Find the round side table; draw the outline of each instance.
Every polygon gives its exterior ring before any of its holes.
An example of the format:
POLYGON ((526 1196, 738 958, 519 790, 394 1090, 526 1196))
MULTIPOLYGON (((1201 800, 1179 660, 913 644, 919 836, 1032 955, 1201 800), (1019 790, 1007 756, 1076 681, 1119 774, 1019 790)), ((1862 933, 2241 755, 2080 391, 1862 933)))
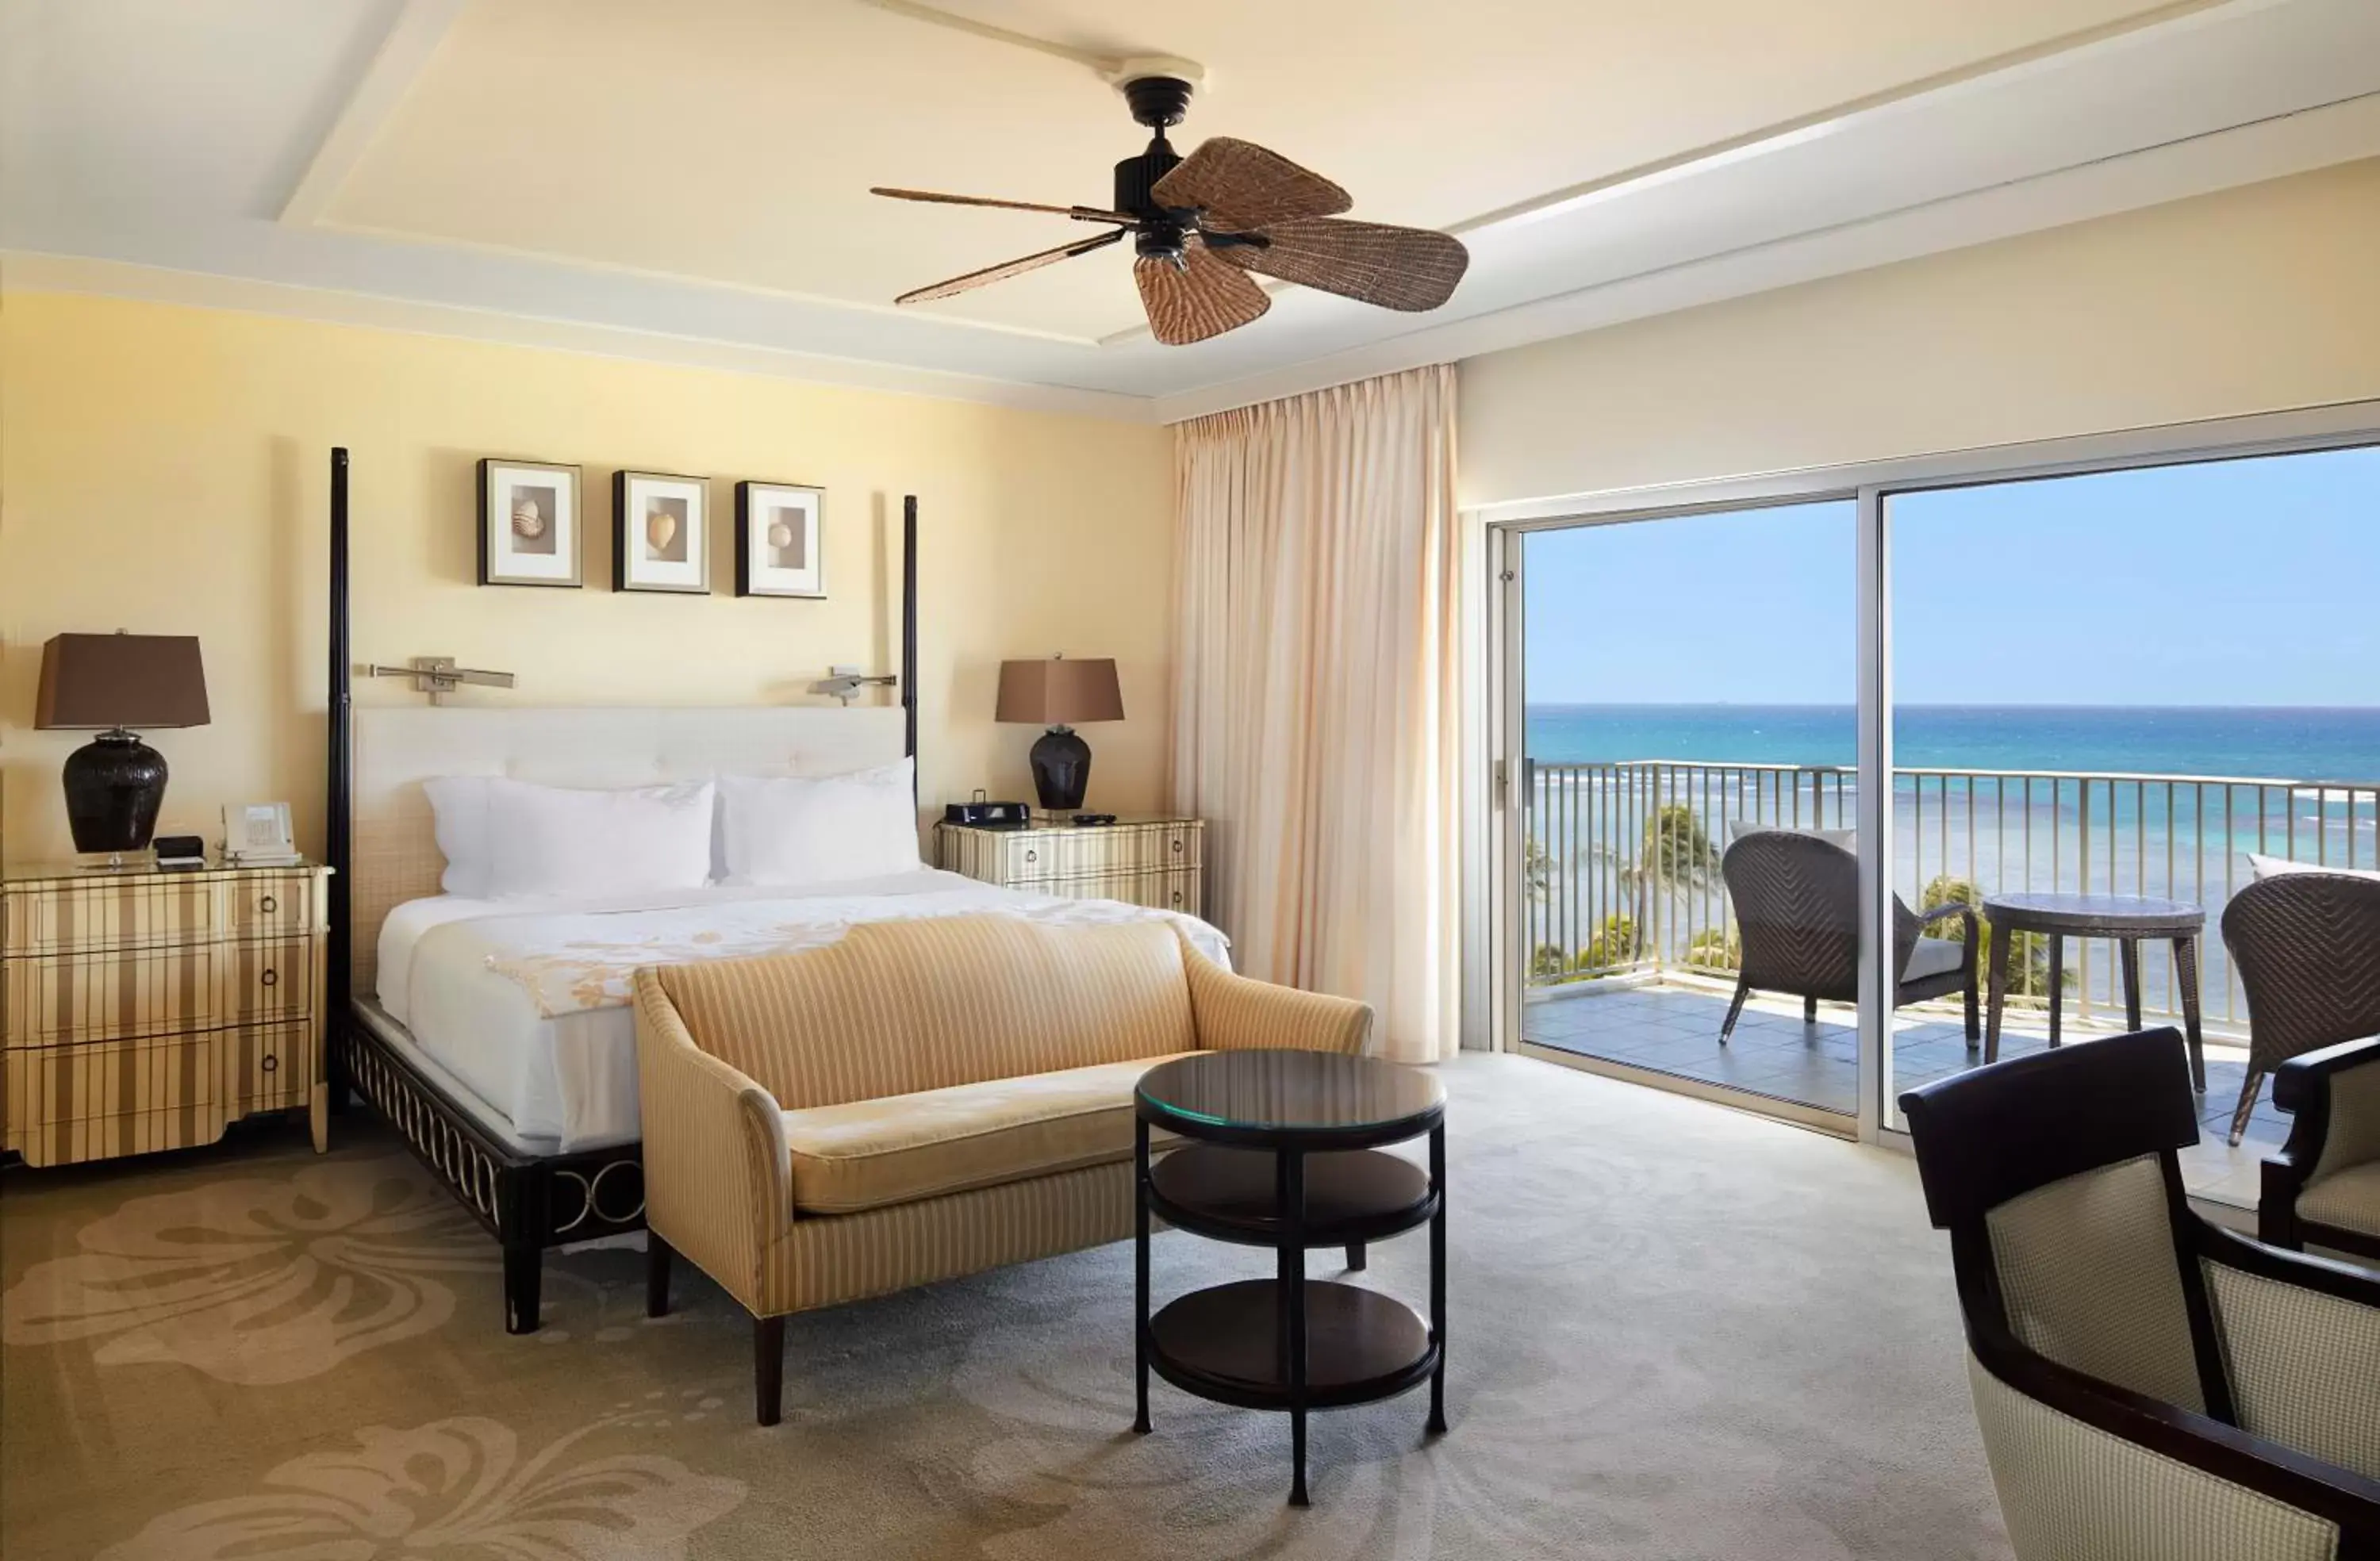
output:
POLYGON ((1152 1068, 1135 1090, 1135 1432, 1148 1432, 1148 1373, 1194 1396, 1243 1408, 1287 1411, 1293 1426, 1292 1506, 1305 1507, 1307 1412, 1380 1400, 1430 1383, 1429 1433, 1444 1433, 1445 1204, 1444 1090, 1429 1072, 1370 1059, 1288 1049, 1207 1053, 1152 1068), (1208 1239, 1274 1249, 1276 1278, 1230 1283, 1189 1292, 1150 1313, 1149 1245, 1152 1217, 1208 1239), (1368 1288, 1305 1277, 1306 1251, 1343 1246, 1351 1269, 1364 1267, 1366 1243, 1427 1224, 1430 1227, 1430 1298, 1427 1322, 1403 1302, 1368 1288), (1378 1147, 1427 1134, 1428 1172, 1378 1147), (1150 1131, 1164 1130, 1191 1142, 1151 1162, 1150 1131))
POLYGON ((2064 938, 2070 937, 2106 938, 2118 943, 2121 962, 2128 1029, 2138 1031, 2142 1024, 2138 944, 2143 939, 2170 939, 2173 948, 2194 1086, 2202 1095, 2206 1088, 2201 1022, 2197 942, 2204 930, 2204 908, 2191 902, 2128 895, 2022 892, 1988 897, 1982 909, 1994 932, 1985 1061, 1997 1060, 2011 952, 2017 934, 2034 933, 2049 938, 2049 1047, 2060 1046, 2064 938))

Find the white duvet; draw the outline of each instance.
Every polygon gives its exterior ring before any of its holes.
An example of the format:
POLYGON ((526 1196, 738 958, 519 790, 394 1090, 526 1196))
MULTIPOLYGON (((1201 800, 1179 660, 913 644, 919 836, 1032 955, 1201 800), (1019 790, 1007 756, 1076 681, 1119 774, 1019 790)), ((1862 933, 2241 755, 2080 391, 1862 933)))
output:
POLYGON ((379 939, 378 996, 382 1007, 408 1032, 417 1048, 504 1121, 517 1146, 567 1152, 638 1138, 633 1022, 626 1008, 634 971, 640 966, 767 953, 832 943, 855 923, 992 912, 1058 923, 1172 922, 1207 956, 1227 963, 1229 946, 1218 929, 1196 918, 1111 901, 1071 899, 1010 890, 942 871, 923 869, 812 890, 720 888, 586 900, 487 901, 447 895, 407 902, 387 916, 379 939))

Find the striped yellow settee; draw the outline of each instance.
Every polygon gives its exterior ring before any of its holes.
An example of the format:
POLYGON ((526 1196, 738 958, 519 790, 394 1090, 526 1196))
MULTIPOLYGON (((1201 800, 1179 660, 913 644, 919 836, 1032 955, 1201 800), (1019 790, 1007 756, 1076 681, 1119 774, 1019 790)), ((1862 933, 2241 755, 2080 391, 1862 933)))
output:
POLYGON ((1365 1004, 1244 979, 1196 954, 1167 922, 1055 926, 992 915, 862 924, 833 945, 776 956, 643 969, 635 981, 649 1240, 649 1311, 665 1312, 673 1250, 709 1274, 755 1315, 757 1418, 779 1420, 784 1315, 1125 1238, 1132 1230, 1133 1087, 1155 1062, 1199 1050, 1287 1047, 1355 1053, 1369 1049, 1372 1013, 1365 1004))

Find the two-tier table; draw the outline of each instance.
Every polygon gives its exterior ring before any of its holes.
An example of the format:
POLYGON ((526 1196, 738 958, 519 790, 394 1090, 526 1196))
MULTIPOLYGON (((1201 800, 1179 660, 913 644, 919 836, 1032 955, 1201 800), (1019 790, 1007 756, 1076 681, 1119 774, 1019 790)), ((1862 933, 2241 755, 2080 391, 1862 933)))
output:
POLYGON ((1429 1072, 1375 1059, 1293 1049, 1206 1053, 1153 1068, 1136 1088, 1135 1431, 1148 1432, 1148 1372, 1199 1398, 1245 1408, 1287 1411, 1293 1424, 1293 1506, 1306 1506, 1306 1413, 1383 1399, 1429 1382, 1428 1432, 1443 1433, 1446 1205, 1443 1088, 1429 1072), (1273 1249, 1277 1277, 1228 1283, 1182 1295, 1151 1315, 1149 1244, 1152 1218, 1210 1239, 1273 1249), (1366 1243, 1426 1225, 1430 1228, 1430 1297, 1427 1321, 1400 1300, 1362 1286, 1305 1277, 1306 1251, 1344 1247, 1351 1270, 1365 1267, 1366 1243), (1380 1148, 1427 1134, 1428 1170, 1380 1148), (1192 1141, 1151 1159, 1152 1129, 1192 1141))

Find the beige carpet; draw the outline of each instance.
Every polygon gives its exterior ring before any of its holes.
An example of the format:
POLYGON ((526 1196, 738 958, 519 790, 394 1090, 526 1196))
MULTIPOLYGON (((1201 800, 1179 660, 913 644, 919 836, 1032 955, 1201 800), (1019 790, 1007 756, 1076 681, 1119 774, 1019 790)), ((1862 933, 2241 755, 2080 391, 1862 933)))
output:
MULTIPOLYGON (((1153 1388, 1155 1435, 1130 1436, 1129 1245, 1077 1254, 791 1322, 784 1424, 751 1423, 747 1319, 704 1279, 681 1277, 677 1315, 644 1320, 638 1252, 603 1250, 549 1258, 543 1332, 504 1336, 493 1248, 382 1134, 353 1123, 326 1159, 279 1126, 211 1151, 117 1167, 0 1177, 0 1549, 13 1561, 71 1557, 345 1561, 412 1555, 516 1561, 966 1555, 1005 1558, 1405 1557, 1971 1557, 2008 1554, 1968 1409, 1943 1245, 1925 1226, 1907 1160, 1524 1059, 1476 1058, 1451 1067, 1451 1435, 1425 1446, 1421 1396, 1316 1418, 1313 1509, 1285 1509, 1287 1423, 1153 1388)), ((1170 1233, 1157 1242, 1159 1295, 1263 1269, 1265 1256, 1170 1233)), ((1368 1282, 1410 1296, 1426 1295, 1426 1242, 1418 1233, 1376 1248, 1368 1282)))

